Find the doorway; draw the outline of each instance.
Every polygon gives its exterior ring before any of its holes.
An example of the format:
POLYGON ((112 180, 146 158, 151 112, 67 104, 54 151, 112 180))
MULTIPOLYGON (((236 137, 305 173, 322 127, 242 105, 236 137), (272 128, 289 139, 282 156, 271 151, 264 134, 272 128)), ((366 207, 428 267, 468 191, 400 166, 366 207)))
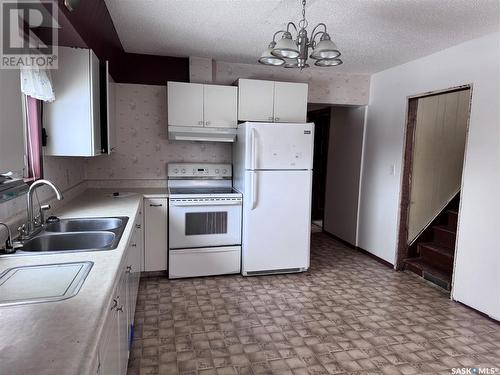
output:
POLYGON ((396 269, 407 269, 446 289, 451 288, 461 185, 466 142, 469 120, 471 93, 472 89, 470 85, 466 85, 441 91, 428 93, 408 98, 408 107, 402 185, 396 269))
POLYGON ((312 192, 311 219, 314 226, 323 229, 323 225, 325 204, 325 194, 328 154, 329 136, 331 116, 331 108, 329 106, 311 111, 307 113, 308 121, 315 123, 314 136, 313 173, 312 192))

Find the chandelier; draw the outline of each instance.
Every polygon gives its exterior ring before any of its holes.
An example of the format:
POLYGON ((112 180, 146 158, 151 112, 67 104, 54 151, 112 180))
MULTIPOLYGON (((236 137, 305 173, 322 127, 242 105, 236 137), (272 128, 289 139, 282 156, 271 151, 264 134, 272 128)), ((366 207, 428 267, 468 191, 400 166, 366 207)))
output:
POLYGON ((299 30, 293 22, 288 22, 286 30, 280 30, 275 33, 271 42, 259 59, 259 63, 266 65, 277 66, 282 66, 286 68, 300 68, 301 70, 310 66, 307 62, 308 56, 315 60, 314 65, 322 67, 328 67, 340 65, 342 61, 339 57, 341 54, 327 32, 327 28, 324 23, 320 23, 313 28, 310 40, 306 29, 308 25, 305 15, 306 0, 302 0, 302 18, 298 24, 299 30), (295 31, 296 35, 295 41, 290 30, 292 26, 295 31), (281 39, 276 42, 276 36, 282 33, 281 39), (309 48, 313 49, 309 56, 309 48), (318 36, 320 41, 315 42, 318 36), (320 28, 325 30, 318 30, 320 28))

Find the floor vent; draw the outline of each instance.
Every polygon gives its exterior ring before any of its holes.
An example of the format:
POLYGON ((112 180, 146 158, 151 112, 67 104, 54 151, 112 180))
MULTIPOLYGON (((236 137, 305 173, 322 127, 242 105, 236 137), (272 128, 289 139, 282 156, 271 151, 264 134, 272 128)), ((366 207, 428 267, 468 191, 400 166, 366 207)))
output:
POLYGON ((288 269, 267 270, 257 271, 250 271, 245 274, 248 276, 269 275, 278 274, 293 273, 302 272, 306 270, 302 268, 290 268, 288 269))

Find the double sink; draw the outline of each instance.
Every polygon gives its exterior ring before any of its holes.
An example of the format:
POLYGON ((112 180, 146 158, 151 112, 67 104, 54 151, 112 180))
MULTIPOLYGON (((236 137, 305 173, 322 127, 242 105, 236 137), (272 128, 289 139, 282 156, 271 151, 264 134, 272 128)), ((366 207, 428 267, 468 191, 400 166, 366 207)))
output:
POLYGON ((46 224, 42 232, 23 243, 22 247, 16 252, 19 254, 29 254, 35 252, 47 254, 54 253, 69 252, 113 250, 117 247, 126 225, 128 221, 128 217, 106 217, 102 218, 85 218, 63 219, 57 222, 46 224))
MULTIPOLYGON (((22 266, 9 268, 0 274, 0 307, 6 306, 59 301, 73 297, 78 293, 93 265, 93 262, 86 261, 22 266)), ((111 250, 117 247, 128 221, 128 217, 106 217, 104 218, 83 218, 65 219, 44 225, 43 230, 34 237, 24 242, 16 254, 20 255, 37 254, 48 254, 111 250)))

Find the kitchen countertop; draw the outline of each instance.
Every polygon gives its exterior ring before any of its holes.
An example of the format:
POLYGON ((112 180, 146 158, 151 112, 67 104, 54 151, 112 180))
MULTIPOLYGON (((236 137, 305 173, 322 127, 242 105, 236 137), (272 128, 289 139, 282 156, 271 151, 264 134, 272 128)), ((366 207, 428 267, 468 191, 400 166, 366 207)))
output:
POLYGON ((143 197, 152 198, 167 197, 166 189, 121 189, 117 191, 136 193, 127 197, 113 198, 112 193, 118 189, 90 189, 53 213, 62 218, 66 217, 127 216, 129 220, 117 248, 113 250, 58 254, 11 256, 0 257, 0 273, 11 267, 21 266, 84 261, 92 261, 94 264, 81 289, 76 296, 67 300, 56 302, 0 307, 0 374, 38 374, 63 373, 67 375, 95 374, 97 370, 97 353, 99 341, 114 288, 118 281, 127 244, 134 227, 134 221, 143 197))

